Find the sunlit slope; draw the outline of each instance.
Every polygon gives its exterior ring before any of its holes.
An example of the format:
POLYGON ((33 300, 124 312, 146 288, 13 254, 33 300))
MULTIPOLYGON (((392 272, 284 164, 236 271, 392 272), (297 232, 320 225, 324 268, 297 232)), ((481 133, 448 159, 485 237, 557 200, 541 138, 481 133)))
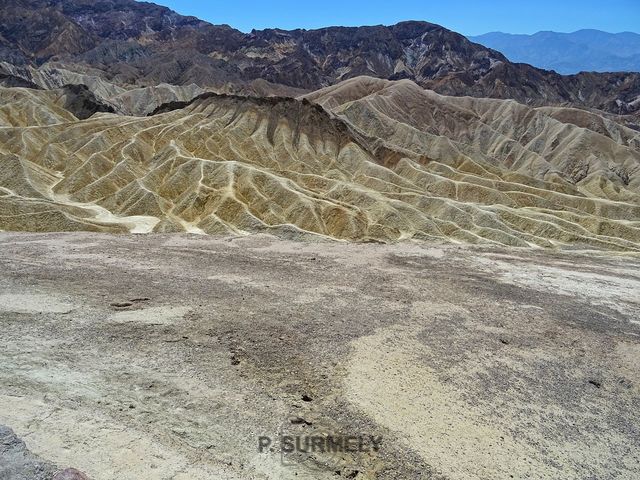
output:
MULTIPOLYGON (((466 97, 445 97, 421 88, 409 81, 392 82, 366 77, 361 77, 305 96, 335 113, 361 134, 368 136, 386 164, 405 177, 413 175, 427 191, 474 203, 528 207, 518 215, 548 214, 568 220, 598 234, 619 231, 614 236, 626 236, 610 220, 621 220, 624 225, 636 230, 640 218, 638 208, 640 200, 640 133, 593 113, 569 108, 531 108, 516 102, 466 97), (398 152, 418 163, 409 165, 398 152)), ((636 234, 631 234, 630 240, 637 241, 636 234)))
POLYGON ((265 231, 291 237, 313 234, 347 240, 447 239, 471 242, 494 242, 516 246, 576 244, 619 250, 640 250, 637 136, 621 126, 608 137, 512 102, 443 97, 424 91, 410 82, 382 82, 359 78, 317 93, 312 99, 334 110, 337 117, 304 100, 205 95, 184 108, 144 118, 99 113, 82 122, 68 116, 43 92, 28 91, 31 98, 4 103, 0 128, 0 229, 37 231, 88 230, 149 232, 242 233, 265 231), (24 111, 24 102, 30 102, 33 115, 18 114, 11 109, 24 111), (579 160, 587 162, 586 176, 578 172, 579 160))

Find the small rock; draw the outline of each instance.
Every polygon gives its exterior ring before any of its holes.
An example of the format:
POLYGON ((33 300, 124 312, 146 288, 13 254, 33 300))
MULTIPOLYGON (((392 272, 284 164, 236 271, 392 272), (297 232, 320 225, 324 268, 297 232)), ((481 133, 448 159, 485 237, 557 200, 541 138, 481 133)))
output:
POLYGON ((314 424, 313 423, 304 419, 301 417, 295 417, 290 420, 291 424, 298 425, 305 424, 303 425, 311 426, 314 424))

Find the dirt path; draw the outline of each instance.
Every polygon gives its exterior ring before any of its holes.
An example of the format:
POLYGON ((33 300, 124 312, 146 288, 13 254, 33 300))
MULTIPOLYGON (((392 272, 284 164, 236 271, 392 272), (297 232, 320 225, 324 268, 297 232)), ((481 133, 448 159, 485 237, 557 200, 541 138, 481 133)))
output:
POLYGON ((94 480, 131 479, 317 479, 328 478, 553 479, 636 479, 640 474, 640 257, 590 253, 513 250, 405 243, 393 245, 288 242, 265 236, 218 238, 182 235, 0 234, 0 424, 12 428, 34 454, 58 466, 79 468, 94 480), (281 445, 275 440, 271 451, 258 452, 259 436, 277 437, 281 434, 382 436, 380 451, 281 456, 281 445))

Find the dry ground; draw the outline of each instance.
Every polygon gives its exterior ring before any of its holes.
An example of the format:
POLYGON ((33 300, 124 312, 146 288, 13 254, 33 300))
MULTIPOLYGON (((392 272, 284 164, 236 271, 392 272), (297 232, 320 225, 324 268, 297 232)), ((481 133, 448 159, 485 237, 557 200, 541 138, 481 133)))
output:
MULTIPOLYGON (((12 428, 34 454, 58 466, 80 468, 94 480, 367 478, 394 479, 430 478, 447 479, 635 479, 640 477, 640 260, 639 256, 406 243, 396 245, 288 242, 265 236, 215 238, 183 235, 23 234, 0 233, 0 424, 12 428), (283 466, 277 442, 271 452, 258 454, 258 436, 277 436, 283 429, 287 432, 383 436, 380 452, 294 457, 283 466)), ((4 469, 12 459, 0 456, 0 478, 4 469)))

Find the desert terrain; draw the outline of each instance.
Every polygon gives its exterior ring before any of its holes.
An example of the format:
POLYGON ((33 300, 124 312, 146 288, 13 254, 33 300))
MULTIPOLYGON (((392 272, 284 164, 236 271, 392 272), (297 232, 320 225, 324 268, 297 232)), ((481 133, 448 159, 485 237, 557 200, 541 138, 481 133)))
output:
POLYGON ((208 237, 183 234, 119 235, 92 233, 5 233, 0 233, 0 398, 0 433, 0 478, 49 479, 58 468, 75 467, 94 480, 359 478, 364 479, 635 479, 640 475, 639 436, 640 414, 640 259, 636 254, 410 242, 389 245, 327 241, 293 242, 266 235, 208 237), (379 452, 301 455, 283 462, 279 446, 260 454, 257 438, 283 433, 375 435, 384 439, 379 452))
POLYGON ((522 247, 576 245, 615 251, 640 251, 640 133, 602 116, 571 108, 549 107, 532 108, 513 101, 444 96, 425 90, 410 80, 394 82, 368 77, 358 77, 298 98, 237 96, 208 92, 186 102, 169 102, 147 116, 133 116, 99 111, 81 121, 68 108, 79 101, 76 93, 0 87, 0 155, 4 167, 0 175, 0 229, 11 231, 96 231, 120 233, 162 233, 179 232, 214 234, 272 233, 291 240, 315 237, 362 241, 447 240, 522 247))
POLYGON ((518 63, 447 28, 424 21, 405 21, 392 25, 242 31, 179 14, 163 6, 129 0, 13 0, 0 7, 0 480, 291 480, 295 479, 424 480, 637 480, 640 473, 640 72, 562 74, 518 63), (287 439, 310 442, 288 449, 287 439), (339 439, 341 449, 324 448, 339 439))

